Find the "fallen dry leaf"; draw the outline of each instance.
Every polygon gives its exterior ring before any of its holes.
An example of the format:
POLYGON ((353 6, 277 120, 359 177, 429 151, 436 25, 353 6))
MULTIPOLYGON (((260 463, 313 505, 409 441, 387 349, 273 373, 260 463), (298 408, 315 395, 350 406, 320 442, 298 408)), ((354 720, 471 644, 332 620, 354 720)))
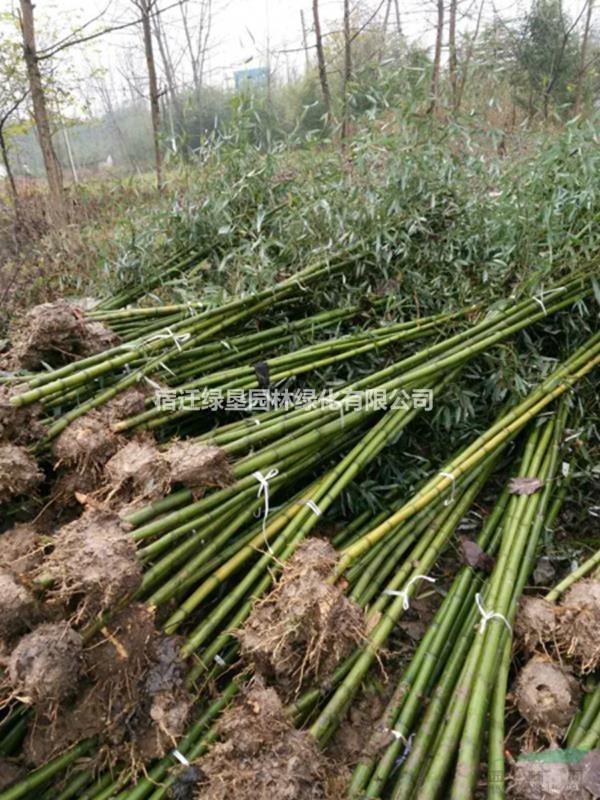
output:
POLYGON ((509 491, 511 494, 522 495, 532 495, 545 485, 542 479, 535 477, 520 477, 518 478, 512 478, 509 483, 509 491))

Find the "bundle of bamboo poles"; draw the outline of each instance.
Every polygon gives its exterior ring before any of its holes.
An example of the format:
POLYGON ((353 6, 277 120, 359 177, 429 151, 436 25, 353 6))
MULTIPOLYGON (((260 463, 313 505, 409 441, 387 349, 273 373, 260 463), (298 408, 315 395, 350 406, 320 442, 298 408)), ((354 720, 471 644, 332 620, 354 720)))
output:
MULTIPOLYGON (((328 456, 340 451, 337 438, 342 434, 346 455, 324 475, 305 484, 287 502, 249 530, 246 523, 265 498, 256 498, 256 481, 249 470, 274 463, 269 459, 291 456, 287 476, 300 474, 309 440, 287 448, 267 448, 258 459, 250 453, 235 485, 193 503, 184 491, 132 517, 134 539, 148 542, 140 551, 148 566, 141 596, 152 604, 175 603, 164 629, 184 633, 183 654, 196 659, 188 677, 202 711, 177 750, 190 759, 198 757, 214 739, 213 721, 238 689, 238 683, 229 681, 216 701, 206 696, 207 687, 235 662, 237 647, 230 631, 244 622, 255 600, 271 586, 275 571, 317 524, 316 507, 322 513, 382 448, 400 433, 416 410, 389 409, 365 433, 357 423, 344 429, 339 419, 318 429, 312 445, 326 453, 324 432, 330 431, 328 456), (187 626, 201 609, 200 625, 187 626), (237 518, 243 507, 246 515, 239 526, 237 518)), ((376 621, 364 646, 337 669, 328 692, 315 688, 299 698, 293 710, 298 723, 308 725, 315 738, 324 746, 336 729, 419 584, 433 568, 467 509, 471 506, 508 443, 542 411, 600 363, 600 334, 596 334, 522 401, 446 464, 411 498, 383 519, 363 520, 335 537, 343 555, 331 581, 343 575, 350 595, 376 621)), ((446 664, 458 680, 462 663, 486 665, 506 626, 498 617, 488 619, 481 636, 465 644, 459 633, 487 613, 500 614, 509 622, 532 560, 543 521, 549 522, 558 509, 548 488, 532 498, 512 498, 504 491, 478 540, 481 547, 491 553, 499 551, 497 566, 486 587, 480 576, 463 569, 417 653, 402 686, 402 703, 394 713, 394 731, 406 718, 406 737, 417 716, 419 691, 444 677, 446 664), (430 666, 425 657, 434 645, 448 655, 430 666), (481 593, 480 607, 471 600, 481 593), (519 524, 511 522, 518 511, 519 524)), ((168 777, 173 758, 168 757, 150 768, 149 776, 131 786, 128 770, 96 777, 89 771, 76 769, 60 797, 121 798, 165 797, 166 787, 153 782, 168 777)), ((565 423, 565 407, 532 433, 518 474, 551 477, 556 471, 558 442, 565 423)), ((86 741, 0 795, 1 800, 15 800, 41 788, 51 797, 55 778, 95 745, 86 741)), ((502 682, 491 699, 483 668, 468 673, 471 710, 468 725, 481 725, 487 706, 501 707, 502 682)), ((443 733, 465 767, 457 776, 457 790, 470 792, 474 765, 479 755, 468 748, 471 739, 452 729, 443 733)), ((360 789, 395 762, 397 753, 384 754, 385 764, 362 764, 353 781, 360 789)), ((423 372, 441 391, 461 360, 439 359, 445 369, 433 369, 427 360, 423 372)), ((5 753, 18 738, 9 724, 0 741, 5 753)), ((434 786, 445 766, 425 775, 423 785, 434 786)), ((500 742, 499 721, 490 730, 490 745, 500 742)), ((272 477, 270 487, 275 491, 280 474, 272 477)), ((417 756, 406 760, 406 771, 417 756)), ((449 703, 453 692, 443 695, 449 703)))

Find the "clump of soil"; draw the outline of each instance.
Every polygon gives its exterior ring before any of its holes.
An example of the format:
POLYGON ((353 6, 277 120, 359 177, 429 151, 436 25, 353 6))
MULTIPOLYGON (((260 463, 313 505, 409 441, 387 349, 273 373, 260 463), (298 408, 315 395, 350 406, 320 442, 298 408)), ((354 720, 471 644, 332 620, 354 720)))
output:
POLYGON ((25 770, 17 764, 7 759, 0 757, 0 792, 5 790, 25 776, 25 770))
POLYGON ((29 590, 19 582, 15 575, 4 569, 0 569, 0 639, 7 640, 14 636, 27 630, 36 618, 37 608, 35 599, 29 590))
POLYGON ((15 406, 11 404, 10 399, 26 387, 18 386, 0 385, 0 441, 9 441, 21 445, 29 444, 42 438, 46 430, 38 419, 41 409, 39 403, 26 406, 15 406))
POLYGON ((101 323, 97 321, 84 320, 84 325, 78 354, 84 357, 97 354, 116 346, 120 342, 120 338, 116 334, 101 323))
POLYGON ((11 444, 0 444, 0 505, 14 498, 33 492, 43 480, 44 476, 34 459, 24 447, 11 444))
POLYGON ((201 774, 196 798, 203 800, 247 800, 324 800, 328 795, 326 784, 326 769, 321 755, 309 734, 294 729, 275 690, 264 686, 258 679, 242 691, 241 695, 224 713, 217 725, 217 732, 221 739, 196 764, 201 774))
POLYGON ((139 388, 132 387, 120 393, 106 404, 103 409, 104 416, 113 423, 141 413, 145 410, 145 401, 147 394, 139 388))
POLYGON ((170 466, 172 484, 180 483, 190 490, 196 498, 201 496, 207 488, 221 488, 233 483, 233 475, 226 452, 219 447, 206 445, 200 442, 186 441, 174 442, 163 454, 170 466))
POLYGON ((150 438, 146 440, 133 440, 119 450, 107 463, 105 469, 105 480, 107 484, 107 501, 114 498, 118 499, 120 503, 136 504, 142 501, 146 502, 165 495, 170 487, 170 471, 167 463, 150 438))
POLYGON ((593 797, 581 786, 580 769, 577 764, 570 764, 560 760, 552 760, 552 753, 561 751, 546 751, 538 754, 537 760, 520 760, 516 762, 512 775, 512 791, 511 796, 516 800, 584 800, 593 797), (545 755, 549 755, 550 759, 541 758, 545 755))
POLYGON ((578 673, 585 674, 595 671, 600 664, 600 638, 598 634, 600 627, 600 581, 588 579, 579 581, 568 590, 561 602, 558 613, 557 643, 560 653, 572 663, 578 673))
POLYGON ((278 584, 265 599, 256 604, 245 624, 237 633, 243 657, 259 673, 274 680, 286 699, 292 699, 307 681, 326 686, 339 661, 348 656, 365 635, 365 622, 361 609, 346 597, 338 586, 330 585, 327 580, 335 566, 337 558, 336 552, 328 542, 318 539, 310 539, 303 543, 285 566, 278 584))
POLYGON ((94 616, 135 592, 142 581, 141 566, 137 558, 135 544, 126 531, 126 527, 117 515, 107 511, 89 509, 78 519, 62 528, 56 537, 54 550, 44 564, 43 571, 57 581, 56 591, 61 598, 76 605, 78 616, 94 616))
POLYGON ((515 701, 520 714, 530 725, 534 732, 545 735, 550 741, 554 741, 565 732, 577 710, 580 696, 580 688, 573 675, 545 656, 534 656, 521 671, 518 677, 515 689, 515 701))
POLYGON ((525 596, 520 602, 515 624, 515 636, 525 651, 531 653, 539 647, 543 647, 555 638, 557 622, 555 605, 541 597, 525 596))
POLYGON ((8 666, 8 672, 13 690, 22 702, 31 704, 44 703, 57 703, 64 700, 75 692, 80 672, 82 655, 82 637, 65 623, 53 623, 40 626, 22 638, 12 652, 8 666))
POLYGON ((108 460, 115 454, 122 442, 121 438, 112 431, 103 414, 97 410, 93 410, 87 414, 73 421, 58 437, 53 446, 53 454, 57 460, 56 468, 63 466, 80 474, 99 473, 108 460))
POLYGON ((42 764, 78 741, 93 736, 98 737, 98 765, 125 763, 135 771, 142 764, 162 756, 176 745, 184 733, 192 703, 184 684, 185 665, 178 659, 179 642, 156 632, 152 610, 140 604, 132 604, 113 618, 83 652, 82 689, 70 704, 63 704, 59 715, 54 717, 45 710, 36 708, 35 724, 31 726, 25 744, 25 753, 28 761, 36 765, 42 764))
POLYGON ((8 569, 16 575, 23 576, 31 574, 42 562, 44 555, 44 545, 36 530, 28 523, 17 525, 0 535, 0 568, 8 569))
POLYGON ((52 367, 60 366, 82 356, 98 353, 120 341, 116 336, 99 323, 85 320, 80 310, 63 300, 52 303, 47 303, 36 306, 13 322, 9 332, 12 346, 11 359, 15 366, 23 369, 34 370, 46 364, 52 367))

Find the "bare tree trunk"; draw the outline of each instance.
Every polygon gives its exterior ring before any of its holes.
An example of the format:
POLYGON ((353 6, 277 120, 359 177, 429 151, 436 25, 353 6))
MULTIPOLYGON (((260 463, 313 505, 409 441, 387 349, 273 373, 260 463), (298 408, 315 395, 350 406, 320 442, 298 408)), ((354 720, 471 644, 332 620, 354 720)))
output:
MULTIPOLYGON (((175 71, 172 60, 167 41, 165 37, 158 17, 154 16, 152 20, 153 24, 155 38, 157 42, 162 63, 169 96, 169 109, 171 117, 175 116, 175 123, 172 122, 172 132, 174 149, 185 144, 183 141, 185 129, 183 108, 178 95, 174 75, 175 71)), ((185 146, 183 150, 185 153, 185 146)))
POLYGON ((441 67, 441 57, 444 22, 444 0, 437 0, 437 19, 436 36, 433 65, 430 94, 430 104, 428 109, 428 113, 433 114, 436 110, 438 99, 440 71, 441 67))
POLYGON ((576 87, 576 94, 574 106, 574 116, 580 115, 583 95, 583 88, 585 76, 587 69, 587 56, 593 7, 593 0, 587 0, 587 11, 584 32, 581 45, 580 62, 580 67, 578 73, 576 87))
POLYGON ((6 142, 4 136, 3 125, 0 125, 0 151, 2 156, 2 160, 6 173, 6 177, 8 185, 9 193, 15 212, 19 209, 19 198, 16 184, 10 163, 6 142))
POLYGON ((462 63, 460 80, 458 84, 454 110, 459 111, 461 106, 470 66, 481 26, 482 16, 485 0, 481 0, 478 13, 476 27, 471 39, 462 63))
POLYGON ((332 120, 332 105, 323 45, 319 12, 319 0, 313 0, 313 16, 315 32, 318 64, 319 78, 325 106, 328 125, 332 120))
POLYGON ((304 11, 300 8, 300 13, 302 32, 303 44, 303 48, 305 56, 305 67, 307 74, 310 66, 307 33, 307 28, 306 24, 304 11))
POLYGON ((458 89, 458 62, 456 40, 456 25, 458 0, 451 0, 450 7, 448 42, 449 51, 448 62, 448 67, 452 110, 457 111, 458 89))
POLYGON ((344 62, 343 85, 343 101, 341 140, 343 144, 346 140, 349 132, 349 85, 352 78, 352 43, 350 21, 350 0, 344 0, 344 17, 343 21, 344 37, 344 62))
POLYGON ((395 12, 396 18, 397 34, 402 37, 402 31, 401 18, 400 11, 399 0, 395 0, 395 12))
POLYGON ((53 145, 50 125, 41 75, 38 62, 35 35, 33 8, 31 0, 20 0, 21 18, 20 17, 23 41, 23 48, 38 138, 43 158, 50 196, 50 203, 48 207, 48 215, 54 224, 61 225, 66 221, 67 214, 62 172, 61 166, 56 155, 53 145))
POLYGON ((160 138, 160 99, 153 48, 150 18, 151 12, 156 0, 134 0, 141 14, 146 62, 147 66, 153 136, 155 159, 155 166, 158 192, 162 191, 163 186, 162 177, 162 152, 160 138))

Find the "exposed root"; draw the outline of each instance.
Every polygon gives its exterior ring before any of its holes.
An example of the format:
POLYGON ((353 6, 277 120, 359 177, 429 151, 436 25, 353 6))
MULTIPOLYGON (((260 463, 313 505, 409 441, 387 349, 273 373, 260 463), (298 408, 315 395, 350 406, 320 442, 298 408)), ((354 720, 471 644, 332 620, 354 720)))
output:
POLYGON ((23 387, 4 385, 0 385, 0 441, 9 441, 15 444, 26 445, 36 441, 44 436, 45 429, 41 422, 37 419, 42 407, 38 404, 21 407, 13 406, 9 400, 20 391, 23 387))
POLYGON ((326 582, 336 563, 336 552, 328 542, 318 539, 310 539, 300 545, 294 555, 284 567, 282 576, 274 590, 263 601, 257 603, 245 624, 237 633, 243 657, 259 673, 274 680, 286 699, 294 697, 308 680, 325 687, 338 664, 365 636, 365 622, 361 609, 346 597, 340 588, 326 582))
POLYGON ((173 444, 163 453, 171 468, 171 479, 173 484, 179 483, 190 489, 195 498, 199 498, 207 488, 221 488, 233 483, 233 475, 226 452, 220 448, 193 441, 180 441, 173 444))
POLYGON ((120 393, 106 404, 102 409, 104 417, 111 423, 117 422, 141 413, 145 410, 145 399, 148 393, 141 388, 130 387, 130 388, 120 393))
POLYGON ((57 581, 57 594, 67 602, 74 603, 78 617, 94 616, 135 592, 141 583, 142 575, 134 543, 127 534, 123 523, 116 514, 92 509, 87 511, 78 519, 62 528, 55 539, 55 548, 44 565, 43 570, 57 581))
POLYGON ((561 750, 546 750, 516 762, 511 778, 512 791, 510 796, 516 800, 585 800, 592 797, 583 787, 581 779, 581 765, 568 763, 561 750))
POLYGON ((161 635, 155 630, 153 613, 143 605, 134 604, 118 614, 83 652, 83 690, 71 703, 63 704, 57 716, 39 708, 25 743, 25 753, 30 763, 40 765, 80 740, 93 736, 98 737, 97 764, 104 766, 124 765, 135 773, 150 761, 161 757, 175 746, 184 733, 191 706, 191 700, 184 686, 185 666, 179 661, 177 641, 161 635))
POLYGON ((151 439, 146 440, 133 440, 118 451, 107 463, 105 469, 105 480, 107 485, 105 498, 107 502, 111 500, 118 500, 120 505, 151 501, 166 494, 170 487, 170 477, 169 466, 151 439))
POLYGON ((19 524, 0 535, 0 568, 6 569, 19 576, 26 576, 32 573, 42 562, 44 555, 44 544, 35 529, 29 524, 19 524))
POLYGON ((557 622, 556 615, 556 606, 542 597, 526 596, 520 602, 515 624, 515 637, 525 651, 531 653, 539 647, 543 647, 555 639, 557 622))
POLYGON ((10 657, 8 671, 13 690, 21 701, 29 704, 48 703, 59 703, 75 693, 81 666, 82 650, 81 636, 65 623, 41 625, 31 633, 21 638, 10 657))
POLYGON ((10 333, 12 347, 11 358, 15 366, 33 371, 46 364, 55 367, 68 363, 76 358, 101 352, 119 342, 119 338, 99 323, 85 320, 80 310, 64 300, 36 306, 12 323, 10 333))
POLYGON ((201 775, 196 796, 198 800, 286 800, 324 800, 328 797, 326 771, 323 759, 310 735, 294 729, 275 690, 264 686, 259 679, 242 692, 240 697, 224 713, 217 725, 217 731, 222 740, 216 744, 196 763, 201 775))
POLYGON ((561 655, 572 663, 578 673, 585 674, 595 671, 600 665, 600 582, 592 579, 579 581, 568 590, 559 606, 558 615, 557 642, 561 655))
POLYGON ((14 498, 33 493, 43 480, 44 476, 34 459, 25 448, 12 444, 0 444, 0 505, 14 498))
POLYGON ((0 569, 0 639, 7 640, 14 636, 24 632, 33 624, 37 616, 37 605, 34 597, 28 589, 20 583, 16 577, 5 569, 0 569))
POLYGON ((577 710, 580 694, 580 687, 572 675, 550 659, 544 656, 535 656, 527 663, 518 676, 515 692, 515 701, 520 714, 530 725, 534 732, 545 735, 552 743, 565 732, 577 710))
POLYGON ((10 760, 0 757, 0 793, 23 778, 25 774, 25 770, 16 763, 10 760))
POLYGON ((98 474, 106 463, 117 451, 123 440, 112 431, 103 414, 99 411, 95 410, 73 421, 58 437, 53 446, 53 453, 57 461, 56 467, 64 467, 75 470, 79 474, 98 474))

